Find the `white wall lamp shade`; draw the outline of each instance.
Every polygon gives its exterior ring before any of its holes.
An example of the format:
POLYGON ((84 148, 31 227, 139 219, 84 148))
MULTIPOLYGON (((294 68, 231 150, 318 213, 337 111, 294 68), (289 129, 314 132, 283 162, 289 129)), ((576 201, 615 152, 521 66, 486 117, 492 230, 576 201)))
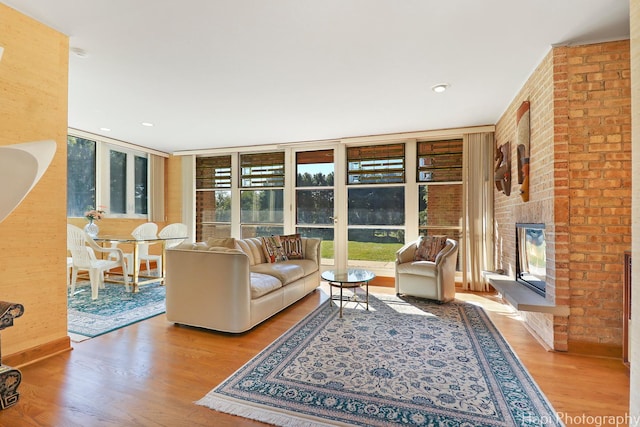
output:
POLYGON ((0 193, 0 223, 4 220, 22 201, 39 180, 47 169, 52 160, 56 150, 56 143, 52 139, 43 141, 31 142, 4 146, 0 146, 0 182, 2 186, 0 193))

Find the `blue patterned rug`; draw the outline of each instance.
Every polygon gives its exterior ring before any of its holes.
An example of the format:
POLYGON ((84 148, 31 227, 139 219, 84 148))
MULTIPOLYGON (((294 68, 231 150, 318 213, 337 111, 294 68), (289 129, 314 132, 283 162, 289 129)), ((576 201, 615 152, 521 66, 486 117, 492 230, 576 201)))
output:
POLYGON ((98 300, 91 300, 91 290, 89 282, 78 282, 74 296, 68 297, 68 332, 88 337, 95 337, 145 319, 161 314, 165 312, 165 287, 157 283, 142 285, 137 293, 126 292, 124 285, 119 284, 105 283, 105 289, 99 289, 98 300))
POLYGON ((525 426, 562 425, 550 404, 481 307, 458 301, 442 305, 415 298, 379 295, 371 299, 370 310, 346 309, 342 319, 337 317, 338 309, 326 302, 196 403, 223 412, 282 426, 323 426, 327 425, 366 426, 525 426))

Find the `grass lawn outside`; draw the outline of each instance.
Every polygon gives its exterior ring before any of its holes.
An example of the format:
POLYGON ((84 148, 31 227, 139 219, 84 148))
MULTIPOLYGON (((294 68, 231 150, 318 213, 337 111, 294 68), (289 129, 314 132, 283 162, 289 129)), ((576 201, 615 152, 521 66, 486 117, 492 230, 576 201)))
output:
MULTIPOLYGON (((395 252, 403 246, 399 243, 386 243, 364 242, 350 242, 348 244, 348 256, 350 260, 360 260, 373 261, 390 262, 395 260, 395 252)), ((322 240, 321 255, 322 258, 333 259, 334 255, 333 241, 322 240)))

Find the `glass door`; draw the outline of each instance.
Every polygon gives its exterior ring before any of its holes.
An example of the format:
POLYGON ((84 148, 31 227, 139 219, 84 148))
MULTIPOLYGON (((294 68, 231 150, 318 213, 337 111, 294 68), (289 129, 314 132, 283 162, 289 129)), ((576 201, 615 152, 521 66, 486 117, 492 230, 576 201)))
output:
POLYGON ((322 239, 321 256, 322 260, 321 264, 325 267, 334 267, 336 258, 335 229, 337 221, 335 210, 335 172, 334 149, 323 149, 323 150, 295 152, 295 222, 296 232, 305 237, 316 237, 322 239))
POLYGON ((358 146, 346 148, 347 176, 347 230, 348 266, 368 269, 379 275, 385 276, 392 272, 396 252, 405 242, 405 143, 358 146))

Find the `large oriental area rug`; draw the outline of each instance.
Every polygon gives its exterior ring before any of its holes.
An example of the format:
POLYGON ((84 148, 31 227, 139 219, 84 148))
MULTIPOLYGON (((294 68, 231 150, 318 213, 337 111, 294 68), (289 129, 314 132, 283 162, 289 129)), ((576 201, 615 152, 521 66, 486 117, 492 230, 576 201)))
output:
POLYGON ((320 426, 329 425, 388 426, 395 425, 430 426, 527 426, 562 425, 550 404, 483 310, 475 305, 459 302, 440 305, 415 298, 381 295, 371 299, 370 310, 347 309, 342 319, 338 318, 338 309, 326 302, 196 403, 220 411, 281 426, 320 426))
POLYGON ((105 283, 105 289, 99 289, 98 300, 91 300, 91 290, 89 282, 79 282, 73 295, 68 298, 68 332, 79 336, 74 341, 80 341, 84 337, 92 338, 154 316, 165 313, 165 287, 158 283, 152 283, 140 286, 138 293, 126 292, 124 285, 105 283))

